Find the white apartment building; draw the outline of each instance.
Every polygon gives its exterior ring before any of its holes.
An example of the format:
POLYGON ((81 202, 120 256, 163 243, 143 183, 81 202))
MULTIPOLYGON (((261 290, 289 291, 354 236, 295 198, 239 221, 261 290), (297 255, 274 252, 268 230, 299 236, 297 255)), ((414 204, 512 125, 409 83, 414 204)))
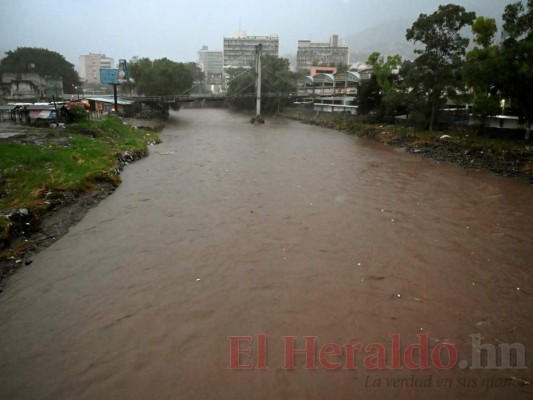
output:
POLYGON ((279 56, 279 39, 277 35, 267 36, 247 36, 246 32, 242 31, 238 31, 233 37, 224 37, 224 43, 223 47, 224 55, 224 68, 235 68, 244 67, 246 68, 252 66, 255 58, 255 48, 258 44, 262 44, 263 48, 263 56, 268 54, 277 57, 279 56))

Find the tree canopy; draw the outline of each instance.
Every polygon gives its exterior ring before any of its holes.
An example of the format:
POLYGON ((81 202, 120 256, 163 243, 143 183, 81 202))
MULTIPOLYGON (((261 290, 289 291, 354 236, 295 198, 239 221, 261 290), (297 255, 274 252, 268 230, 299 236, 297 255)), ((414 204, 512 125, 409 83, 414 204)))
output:
POLYGON ((64 90, 67 90, 73 86, 78 86, 80 83, 79 77, 72 64, 67 61, 62 55, 56 52, 41 48, 19 47, 15 51, 6 51, 6 57, 0 60, 0 72, 35 72, 45 76, 49 76, 53 78, 62 78, 64 90))
POLYGON ((436 111, 445 104, 446 98, 455 96, 458 90, 462 90, 461 85, 461 68, 469 41, 469 39, 462 37, 460 32, 465 26, 472 25, 476 16, 474 12, 467 12, 464 7, 452 4, 438 6, 438 10, 431 15, 421 14, 406 33, 406 40, 424 44, 425 48, 414 50, 419 56, 415 59, 415 64, 418 70, 414 89, 426 93, 428 97, 428 110, 429 128, 432 129, 436 118, 436 111))
POLYGON ((474 41, 477 45, 467 54, 467 60, 465 70, 465 79, 472 92, 472 103, 475 114, 484 122, 487 116, 496 114, 500 107, 501 96, 495 84, 497 70, 499 69, 496 60, 497 49, 493 44, 494 36, 497 30, 496 21, 493 19, 487 19, 483 17, 478 17, 472 26, 472 30, 474 34, 474 41))
POLYGON ((477 45, 467 54, 466 79, 473 92, 473 102, 475 111, 482 119, 487 116, 506 109, 520 117, 526 125, 526 140, 528 140, 533 117, 533 0, 528 0, 527 6, 520 2, 509 4, 505 9, 503 16, 503 43, 494 44, 494 37, 497 31, 496 22, 492 19, 478 18, 472 27, 475 37, 474 41, 477 45))
POLYGON ((497 56, 498 64, 503 67, 498 72, 500 73, 497 85, 503 96, 509 98, 513 104, 516 111, 525 123, 526 129, 526 140, 529 140, 529 135, 533 119, 533 7, 533 0, 528 0, 526 8, 521 2, 511 4, 506 7, 503 17, 504 23, 503 27, 505 39, 497 56))
MULTIPOLYGON (((278 58, 267 54, 262 57, 262 66, 261 70, 262 80, 262 92, 267 93, 280 93, 294 92, 297 86, 295 76, 290 70, 290 65, 288 60, 283 58, 278 58)), ((231 103, 237 108, 246 109, 253 109, 255 106, 255 98, 253 95, 255 92, 255 70, 250 68, 239 68, 230 71, 230 77, 228 87, 228 96, 235 96, 231 103), (248 94, 248 97, 237 97, 244 94, 248 94)), ((262 99, 262 109, 267 112, 272 111, 276 111, 287 100, 281 100, 281 97, 266 97, 262 99)))
POLYGON ((376 112, 379 118, 385 119, 389 119, 396 115, 399 109, 405 109, 405 87, 399 82, 399 72, 402 61, 401 56, 397 55, 389 56, 385 59, 379 52, 373 52, 365 63, 372 67, 373 74, 370 80, 364 81, 361 85, 361 89, 359 95, 359 110, 363 115, 372 112, 376 112))
POLYGON ((159 96, 176 95, 181 94, 191 89, 193 82, 193 76, 190 68, 184 64, 172 61, 166 58, 158 59, 152 61, 148 58, 143 58, 129 62, 129 68, 130 74, 134 81, 135 90, 138 94, 150 96, 159 96))

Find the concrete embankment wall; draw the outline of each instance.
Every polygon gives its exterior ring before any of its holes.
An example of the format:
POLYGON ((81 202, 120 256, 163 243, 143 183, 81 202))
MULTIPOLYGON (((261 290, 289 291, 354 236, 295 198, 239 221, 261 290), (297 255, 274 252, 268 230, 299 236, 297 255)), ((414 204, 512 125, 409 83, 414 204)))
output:
POLYGON ((334 120, 332 119, 338 118, 339 114, 328 113, 326 112, 316 111, 312 109, 308 109, 296 107, 286 107, 280 114, 286 117, 293 119, 304 121, 316 121, 319 117, 325 119, 334 120))
POLYGON ((318 123, 328 125, 328 123, 332 123, 342 121, 348 121, 364 123, 368 122, 369 117, 350 114, 349 113, 343 114, 335 112, 318 111, 313 109, 298 107, 285 107, 280 115, 293 119, 313 123, 318 123))

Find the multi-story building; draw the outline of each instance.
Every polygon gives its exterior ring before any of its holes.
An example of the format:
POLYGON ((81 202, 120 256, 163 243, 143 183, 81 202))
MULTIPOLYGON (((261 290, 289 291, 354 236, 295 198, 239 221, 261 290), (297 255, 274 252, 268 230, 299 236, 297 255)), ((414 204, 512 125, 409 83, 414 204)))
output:
POLYGON ((223 74, 223 51, 209 51, 207 46, 203 46, 201 50, 198 51, 199 61, 199 65, 202 70, 207 76, 212 75, 223 74))
POLYGON ((262 44, 262 49, 263 55, 271 55, 277 57, 279 56, 279 39, 277 35, 267 36, 247 36, 246 32, 240 31, 233 37, 224 37, 224 68, 236 68, 243 67, 245 68, 253 66, 255 54, 255 49, 257 45, 262 44))
POLYGON ((205 76, 205 85, 207 89, 213 93, 220 93, 223 89, 224 80, 223 69, 223 51, 209 51, 207 46, 203 46, 198 52, 198 64, 205 76))
POLYGON ((331 38, 329 43, 314 43, 309 40, 298 40, 297 61, 297 71, 305 74, 309 74, 313 66, 337 66, 342 63, 347 65, 349 60, 349 48, 340 44, 339 42, 338 35, 333 35, 331 38))
POLYGON ((113 58, 106 57, 105 54, 95 54, 91 53, 87 55, 83 55, 79 57, 79 74, 81 79, 87 84, 93 84, 100 85, 100 69, 107 69, 114 68, 114 62, 113 58))

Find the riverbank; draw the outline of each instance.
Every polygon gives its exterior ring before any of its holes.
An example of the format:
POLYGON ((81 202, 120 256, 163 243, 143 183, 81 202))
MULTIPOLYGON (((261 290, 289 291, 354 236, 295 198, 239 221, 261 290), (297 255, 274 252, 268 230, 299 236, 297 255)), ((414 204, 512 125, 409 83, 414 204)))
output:
MULTIPOLYGON (((20 266, 31 264, 33 254, 47 247, 66 233, 69 227, 81 220, 88 210, 112 193, 120 183, 119 175, 124 166, 147 155, 147 146, 158 142, 160 137, 155 133, 165 126, 164 122, 129 119, 74 125, 64 130, 29 128, 17 128, 14 136, 0 138, 0 188, 0 291, 6 281, 20 266), (51 163, 59 155, 69 162, 58 168, 71 171, 63 176, 54 173, 55 168, 51 163), (22 167, 26 161, 30 167, 31 178, 23 174, 27 168, 22 167), (23 158, 13 160, 14 150, 23 158), (19 189, 12 189, 15 182, 22 184, 19 189), (88 158, 95 162, 87 170, 88 158), (7 166, 11 153, 13 164, 7 166)), ((403 127, 360 123, 351 116, 293 110, 281 115, 301 122, 334 129, 393 146, 399 150, 439 161, 452 162, 467 168, 486 169, 501 175, 515 177, 533 184, 533 148, 519 142, 473 137, 465 132, 425 132, 403 127)))
POLYGON ((116 118, 109 118, 102 121, 74 124, 64 129, 36 129, 28 128, 0 139, 0 291, 6 281, 20 266, 31 264, 31 255, 48 246, 66 233, 68 228, 83 218, 86 212, 114 191, 121 182, 119 175, 125 165, 148 155, 148 146, 160 142, 156 131, 162 128, 154 123, 144 129, 138 129, 132 121, 124 122, 116 118))
POLYGON ((438 161, 454 163, 466 168, 485 169, 499 175, 518 178, 528 183, 533 184, 533 145, 527 145, 522 141, 517 141, 510 139, 492 138, 477 136, 475 131, 457 130, 426 132, 406 127, 393 125, 364 123, 349 115, 343 115, 298 109, 287 109, 281 115, 301 122, 346 132, 357 136, 393 146, 397 149, 438 161))
POLYGON ((121 187, 97 206, 56 243, 32 257, 33 264, 14 275, 0 299, 0 399, 214 398, 235 400, 253 393, 255 399, 352 399, 357 396, 370 399, 427 397, 465 399, 530 399, 532 360, 522 358, 523 351, 533 348, 531 310, 533 284, 529 266, 533 257, 533 216, 530 211, 533 187, 515 179, 496 178, 488 173, 467 173, 458 167, 391 150, 378 143, 282 118, 268 117, 265 124, 253 124, 241 113, 205 108, 174 112, 161 136, 163 142, 147 158, 124 169, 121 187), (345 363, 348 345, 363 347, 353 355, 356 369, 332 369, 320 360, 319 350, 327 343, 339 344, 344 353, 327 359, 333 363, 345 363), (306 357, 295 353, 293 370, 285 369, 287 337, 295 349, 306 349, 306 337, 313 339, 315 370, 306 369, 306 357), (231 350, 235 337, 241 344, 240 365, 263 360, 266 370, 232 370, 231 350), (388 368, 392 348, 401 368, 388 368), (424 370, 417 369, 422 352, 430 362, 424 370), (257 357, 258 343, 269 350, 266 358, 257 357), (389 362, 378 366, 377 347, 389 362), (198 375, 206 378, 206 384, 198 385, 198 375), (402 387, 388 382, 412 382, 402 387))

